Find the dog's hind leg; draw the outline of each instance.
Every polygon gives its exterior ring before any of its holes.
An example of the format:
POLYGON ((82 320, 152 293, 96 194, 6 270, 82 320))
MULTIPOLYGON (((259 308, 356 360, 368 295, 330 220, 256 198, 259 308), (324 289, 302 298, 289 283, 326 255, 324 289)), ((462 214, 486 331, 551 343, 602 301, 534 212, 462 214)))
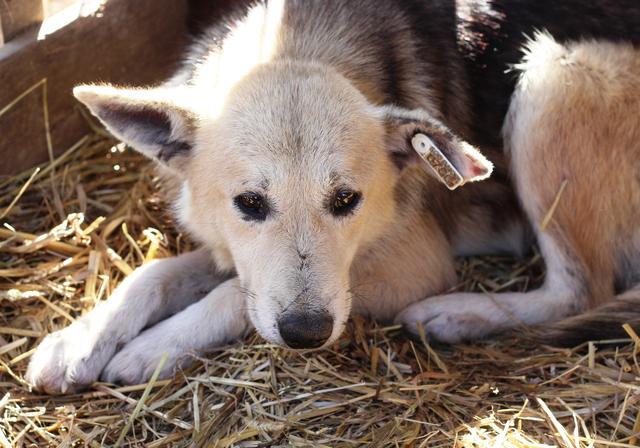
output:
POLYGON ((199 354, 228 342, 239 339, 252 327, 247 314, 246 294, 241 287, 237 278, 231 278, 217 287, 201 300, 167 319, 144 331, 126 345, 109 362, 101 376, 105 381, 127 384, 135 384, 149 380, 165 352, 168 357, 160 373, 160 378, 167 378, 174 374, 175 368, 187 366, 192 360, 190 355, 199 354))
POLYGON ((586 308, 586 295, 580 272, 565 261, 568 257, 561 247, 551 238, 545 238, 541 243, 541 251, 547 262, 547 275, 544 285, 539 289, 525 293, 500 293, 494 294, 456 293, 433 297, 411 305, 397 316, 396 321, 403 324, 407 330, 415 334, 419 333, 418 325, 422 326, 426 335, 430 338, 444 343, 455 343, 482 338, 495 333, 520 326, 525 327, 555 320, 578 313, 586 308))
POLYGON ((553 322, 613 300, 615 279, 620 276, 619 259, 636 234, 640 202, 639 183, 637 178, 640 131, 637 115, 640 106, 639 85, 640 53, 625 45, 601 43, 580 43, 567 47, 557 44, 548 36, 540 35, 530 45, 505 127, 505 144, 510 151, 512 174, 521 203, 535 231, 547 268, 546 281, 540 289, 526 293, 474 294, 461 293, 435 297, 410 306, 397 317, 411 331, 417 332, 416 324, 422 325, 426 333, 435 339, 450 343, 477 338, 523 325, 543 325, 550 330, 553 322))
POLYGON ((137 269, 123 281, 107 300, 97 305, 93 310, 79 318, 68 327, 50 334, 42 341, 33 355, 26 376, 27 381, 38 389, 50 393, 65 393, 90 384, 97 380, 104 367, 120 347, 136 337, 141 330, 183 309, 204 296, 229 276, 217 273, 209 251, 203 249, 176 257, 152 261, 137 269))

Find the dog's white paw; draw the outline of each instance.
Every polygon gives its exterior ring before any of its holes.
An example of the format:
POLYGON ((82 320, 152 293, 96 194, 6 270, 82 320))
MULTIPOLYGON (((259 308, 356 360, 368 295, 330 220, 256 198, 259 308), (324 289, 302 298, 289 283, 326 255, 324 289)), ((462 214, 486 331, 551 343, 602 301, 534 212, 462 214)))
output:
POLYGON ((45 337, 32 356, 25 378, 28 382, 38 390, 51 394, 69 393, 90 385, 97 380, 103 368, 116 351, 117 341, 99 337, 99 333, 92 332, 89 321, 80 319, 65 329, 52 333, 45 337))
POLYGON ((491 303, 481 296, 468 294, 460 295, 452 294, 445 296, 435 297, 415 303, 399 313, 395 320, 404 326, 406 330, 415 335, 419 334, 418 325, 423 327, 426 338, 449 344, 453 344, 482 338, 496 331, 495 313, 502 314, 491 303))
POLYGON ((108 363, 101 375, 103 381, 127 385, 144 383, 149 380, 159 364, 165 352, 168 356, 161 370, 158 378, 162 379, 171 378, 178 367, 185 367, 193 360, 188 355, 188 351, 175 342, 175 338, 180 336, 173 334, 174 339, 163 337, 159 337, 153 326, 152 328, 142 333, 124 346, 108 363))

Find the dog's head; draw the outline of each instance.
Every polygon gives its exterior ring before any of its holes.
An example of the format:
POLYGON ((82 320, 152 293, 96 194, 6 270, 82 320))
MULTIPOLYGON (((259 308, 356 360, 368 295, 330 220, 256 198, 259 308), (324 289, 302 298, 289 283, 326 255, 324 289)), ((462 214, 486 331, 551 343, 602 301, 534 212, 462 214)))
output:
POLYGON ((350 269, 357 252, 385 233, 394 220, 395 186, 408 166, 421 163, 410 142, 417 132, 430 136, 466 181, 486 177, 492 166, 474 149, 454 136, 450 131, 423 111, 405 111, 390 107, 374 107, 347 79, 331 69, 313 64, 296 64, 284 61, 260 65, 221 96, 214 88, 190 87, 138 90, 93 86, 78 87, 74 93, 118 137, 183 180, 179 212, 181 222, 214 251, 220 264, 230 264, 236 271, 246 295, 248 314, 257 329, 266 340, 296 348, 320 347, 333 341, 340 335, 350 311, 350 269))

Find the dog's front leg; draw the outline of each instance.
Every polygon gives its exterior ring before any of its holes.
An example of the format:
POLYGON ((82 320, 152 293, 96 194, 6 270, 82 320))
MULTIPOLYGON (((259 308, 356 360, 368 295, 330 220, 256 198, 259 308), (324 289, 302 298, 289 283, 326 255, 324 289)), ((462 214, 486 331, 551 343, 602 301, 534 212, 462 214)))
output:
POLYGON ((109 362, 102 375, 105 381, 129 384, 136 384, 148 380, 158 365, 164 353, 169 355, 160 373, 160 378, 170 377, 178 367, 184 367, 191 362, 190 354, 200 354, 212 348, 240 338, 252 327, 247 315, 245 296, 236 277, 221 284, 200 301, 167 319, 146 330, 130 342, 109 362))
POLYGON ((208 251, 203 249, 176 257, 153 261, 137 269, 122 282, 106 301, 99 304, 91 311, 78 319, 68 327, 47 336, 41 343, 32 357, 26 376, 27 381, 38 389, 50 393, 65 393, 90 384, 96 380, 107 363, 113 356, 119 347, 136 337, 142 329, 182 309, 204 296, 228 276, 216 272, 215 266, 208 251))

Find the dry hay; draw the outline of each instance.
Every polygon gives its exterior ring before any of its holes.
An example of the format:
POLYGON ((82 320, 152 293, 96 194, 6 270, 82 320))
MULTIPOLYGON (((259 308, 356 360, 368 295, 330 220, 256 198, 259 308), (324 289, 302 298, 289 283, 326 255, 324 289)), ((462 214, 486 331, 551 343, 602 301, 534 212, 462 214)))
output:
MULTIPOLYGON (((640 345, 627 344, 618 349, 599 343, 571 351, 535 346, 521 339, 439 349, 407 339, 397 327, 383 327, 354 318, 345 335, 332 349, 318 352, 295 352, 265 344, 257 335, 196 360, 193 366, 172 379, 128 387, 99 383, 82 394, 54 397, 32 393, 22 378, 33 350, 46 333, 62 328, 108 295, 129 271, 147 260, 189 250, 192 243, 176 232, 166 214, 150 166, 108 138, 96 135, 83 140, 60 158, 33 171, 0 182, 0 358, 0 446, 114 446, 202 446, 426 446, 430 447, 633 446, 638 442, 640 398, 640 369, 635 353, 640 345)), ((538 256, 519 261, 492 257, 460 261, 461 290, 525 290, 540 282, 542 271, 538 256)))

